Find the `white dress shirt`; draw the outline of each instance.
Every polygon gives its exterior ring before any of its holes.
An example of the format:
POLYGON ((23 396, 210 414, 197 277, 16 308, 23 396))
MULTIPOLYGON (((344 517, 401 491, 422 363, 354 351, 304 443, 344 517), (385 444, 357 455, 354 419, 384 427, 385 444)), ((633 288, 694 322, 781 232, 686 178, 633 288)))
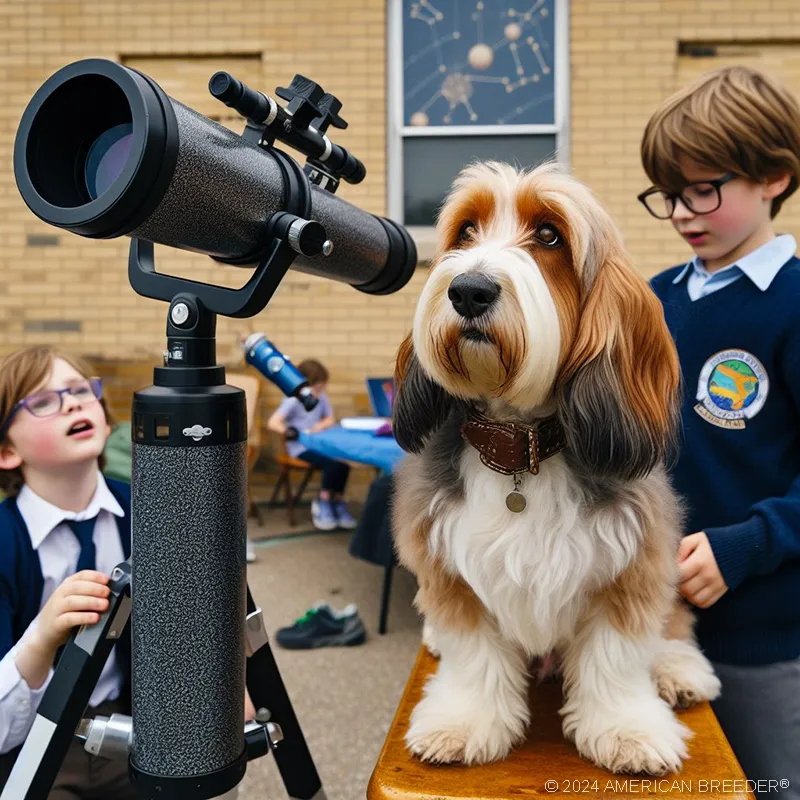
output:
MULTIPOLYGON (((17 496, 17 506, 28 530, 34 550, 38 555, 44 580, 44 586, 40 610, 64 580, 76 572, 80 549, 77 537, 64 520, 81 520, 98 516, 92 536, 96 549, 96 568, 107 575, 125 559, 115 517, 122 517, 124 512, 108 487, 102 474, 98 472, 98 483, 94 496, 85 510, 79 513, 62 510, 42 498, 25 485, 17 496)), ((41 688, 33 690, 21 676, 15 664, 18 642, 0 661, 0 753, 8 752, 23 742, 30 729, 42 697, 53 675, 52 668, 41 688)), ((90 699, 91 706, 119 698, 123 678, 116 664, 116 654, 112 650, 90 699)), ((23 636, 28 636, 38 620, 38 614, 23 636)))
POLYGON ((761 291, 766 291, 782 267, 795 254, 797 247, 795 238, 788 234, 782 234, 771 240, 734 263, 712 273, 708 272, 700 258, 696 255, 673 280, 674 285, 680 283, 688 273, 687 290, 692 301, 696 300, 721 289, 746 275, 761 291))

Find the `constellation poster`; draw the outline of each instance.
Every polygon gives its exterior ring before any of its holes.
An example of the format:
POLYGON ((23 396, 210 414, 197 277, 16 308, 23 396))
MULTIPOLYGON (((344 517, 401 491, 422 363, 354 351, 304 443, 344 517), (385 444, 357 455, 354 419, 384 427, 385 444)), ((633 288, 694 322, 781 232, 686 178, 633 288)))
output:
POLYGON ((403 0, 404 125, 418 127, 553 124, 554 118, 555 0, 530 0, 517 7, 507 0, 403 0))

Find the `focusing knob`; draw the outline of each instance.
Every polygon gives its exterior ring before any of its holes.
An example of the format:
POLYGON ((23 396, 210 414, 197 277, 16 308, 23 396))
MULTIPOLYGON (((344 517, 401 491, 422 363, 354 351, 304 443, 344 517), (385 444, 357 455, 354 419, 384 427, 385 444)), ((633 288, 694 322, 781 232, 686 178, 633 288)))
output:
POLYGON ((319 222, 299 219, 290 225, 287 236, 287 243, 298 253, 308 257, 317 255, 324 252, 329 244, 324 227, 319 222))
POLYGON ((326 256, 332 252, 333 245, 328 238, 324 227, 317 221, 304 219, 286 212, 277 212, 270 220, 269 230, 271 235, 279 238, 286 242, 297 253, 307 257, 317 256, 321 253, 326 256))

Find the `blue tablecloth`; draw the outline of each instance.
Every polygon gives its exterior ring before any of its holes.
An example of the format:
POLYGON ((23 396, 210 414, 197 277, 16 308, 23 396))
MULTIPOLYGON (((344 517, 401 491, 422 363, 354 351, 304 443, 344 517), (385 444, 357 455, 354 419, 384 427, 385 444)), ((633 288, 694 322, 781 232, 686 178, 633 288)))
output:
POLYGON ((317 433, 301 433, 298 440, 308 449, 335 459, 354 461, 374 466, 390 474, 404 454, 394 438, 390 436, 375 436, 372 432, 349 430, 338 425, 317 433))

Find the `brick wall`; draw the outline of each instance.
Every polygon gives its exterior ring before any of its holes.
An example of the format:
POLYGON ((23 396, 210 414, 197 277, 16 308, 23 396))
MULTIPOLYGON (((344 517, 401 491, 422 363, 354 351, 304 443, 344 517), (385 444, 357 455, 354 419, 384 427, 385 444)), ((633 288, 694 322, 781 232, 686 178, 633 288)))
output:
MULTIPOLYGON (((596 190, 619 225, 638 267, 647 277, 692 255, 667 222, 658 222, 634 199, 649 183, 639 161, 639 144, 646 121, 661 99, 704 72, 723 64, 742 63, 760 66, 783 81, 800 97, 800 4, 795 0, 571 0, 571 64, 572 162, 576 173, 596 190), (678 55, 678 44, 716 44, 717 55, 700 58, 678 55)), ((800 236, 800 197, 787 201, 778 219, 778 229, 800 236)))
MULTIPOLYGON (((223 67, 270 94, 300 71, 343 99, 349 130, 335 132, 335 139, 354 151, 368 166, 368 178, 359 186, 342 185, 340 195, 373 213, 385 212, 385 0, 257 0, 126 2, 117 0, 6 0, 0 6, 0 73, 3 96, 0 119, 0 351, 29 343, 52 342, 92 357, 108 371, 121 398, 126 386, 149 382, 164 345, 165 304, 137 297, 127 284, 126 263, 128 240, 92 241, 56 231, 34 218, 19 198, 11 166, 15 130, 26 103, 45 78, 66 63, 85 57, 108 57, 145 70, 181 101, 239 130, 242 124, 207 93, 207 80, 215 70, 223 67), (139 363, 116 370, 114 362, 139 363)), ((638 146, 645 121, 660 99, 699 72, 723 62, 761 63, 800 92, 800 5, 791 0, 571 0, 571 145, 573 167, 600 195, 621 227, 638 266, 647 275, 688 255, 667 224, 652 220, 634 199, 647 182, 639 164, 638 146), (716 57, 700 59, 677 55, 679 42, 719 44, 716 57)), ((369 298, 342 284, 290 273, 266 311, 254 319, 238 322, 220 318, 218 332, 219 358, 234 369, 243 366, 235 344, 239 334, 262 329, 295 359, 318 356, 332 372, 331 394, 338 414, 353 413, 363 401, 364 375, 389 374, 397 344, 408 328, 425 272, 422 268, 405 290, 391 297, 369 298)), ((159 270, 233 286, 244 284, 247 272, 216 266, 205 257, 158 247, 159 270)), ((781 228, 800 235, 800 201, 794 200, 781 212, 781 228)), ((265 383, 264 411, 278 403, 278 393, 265 383)))

